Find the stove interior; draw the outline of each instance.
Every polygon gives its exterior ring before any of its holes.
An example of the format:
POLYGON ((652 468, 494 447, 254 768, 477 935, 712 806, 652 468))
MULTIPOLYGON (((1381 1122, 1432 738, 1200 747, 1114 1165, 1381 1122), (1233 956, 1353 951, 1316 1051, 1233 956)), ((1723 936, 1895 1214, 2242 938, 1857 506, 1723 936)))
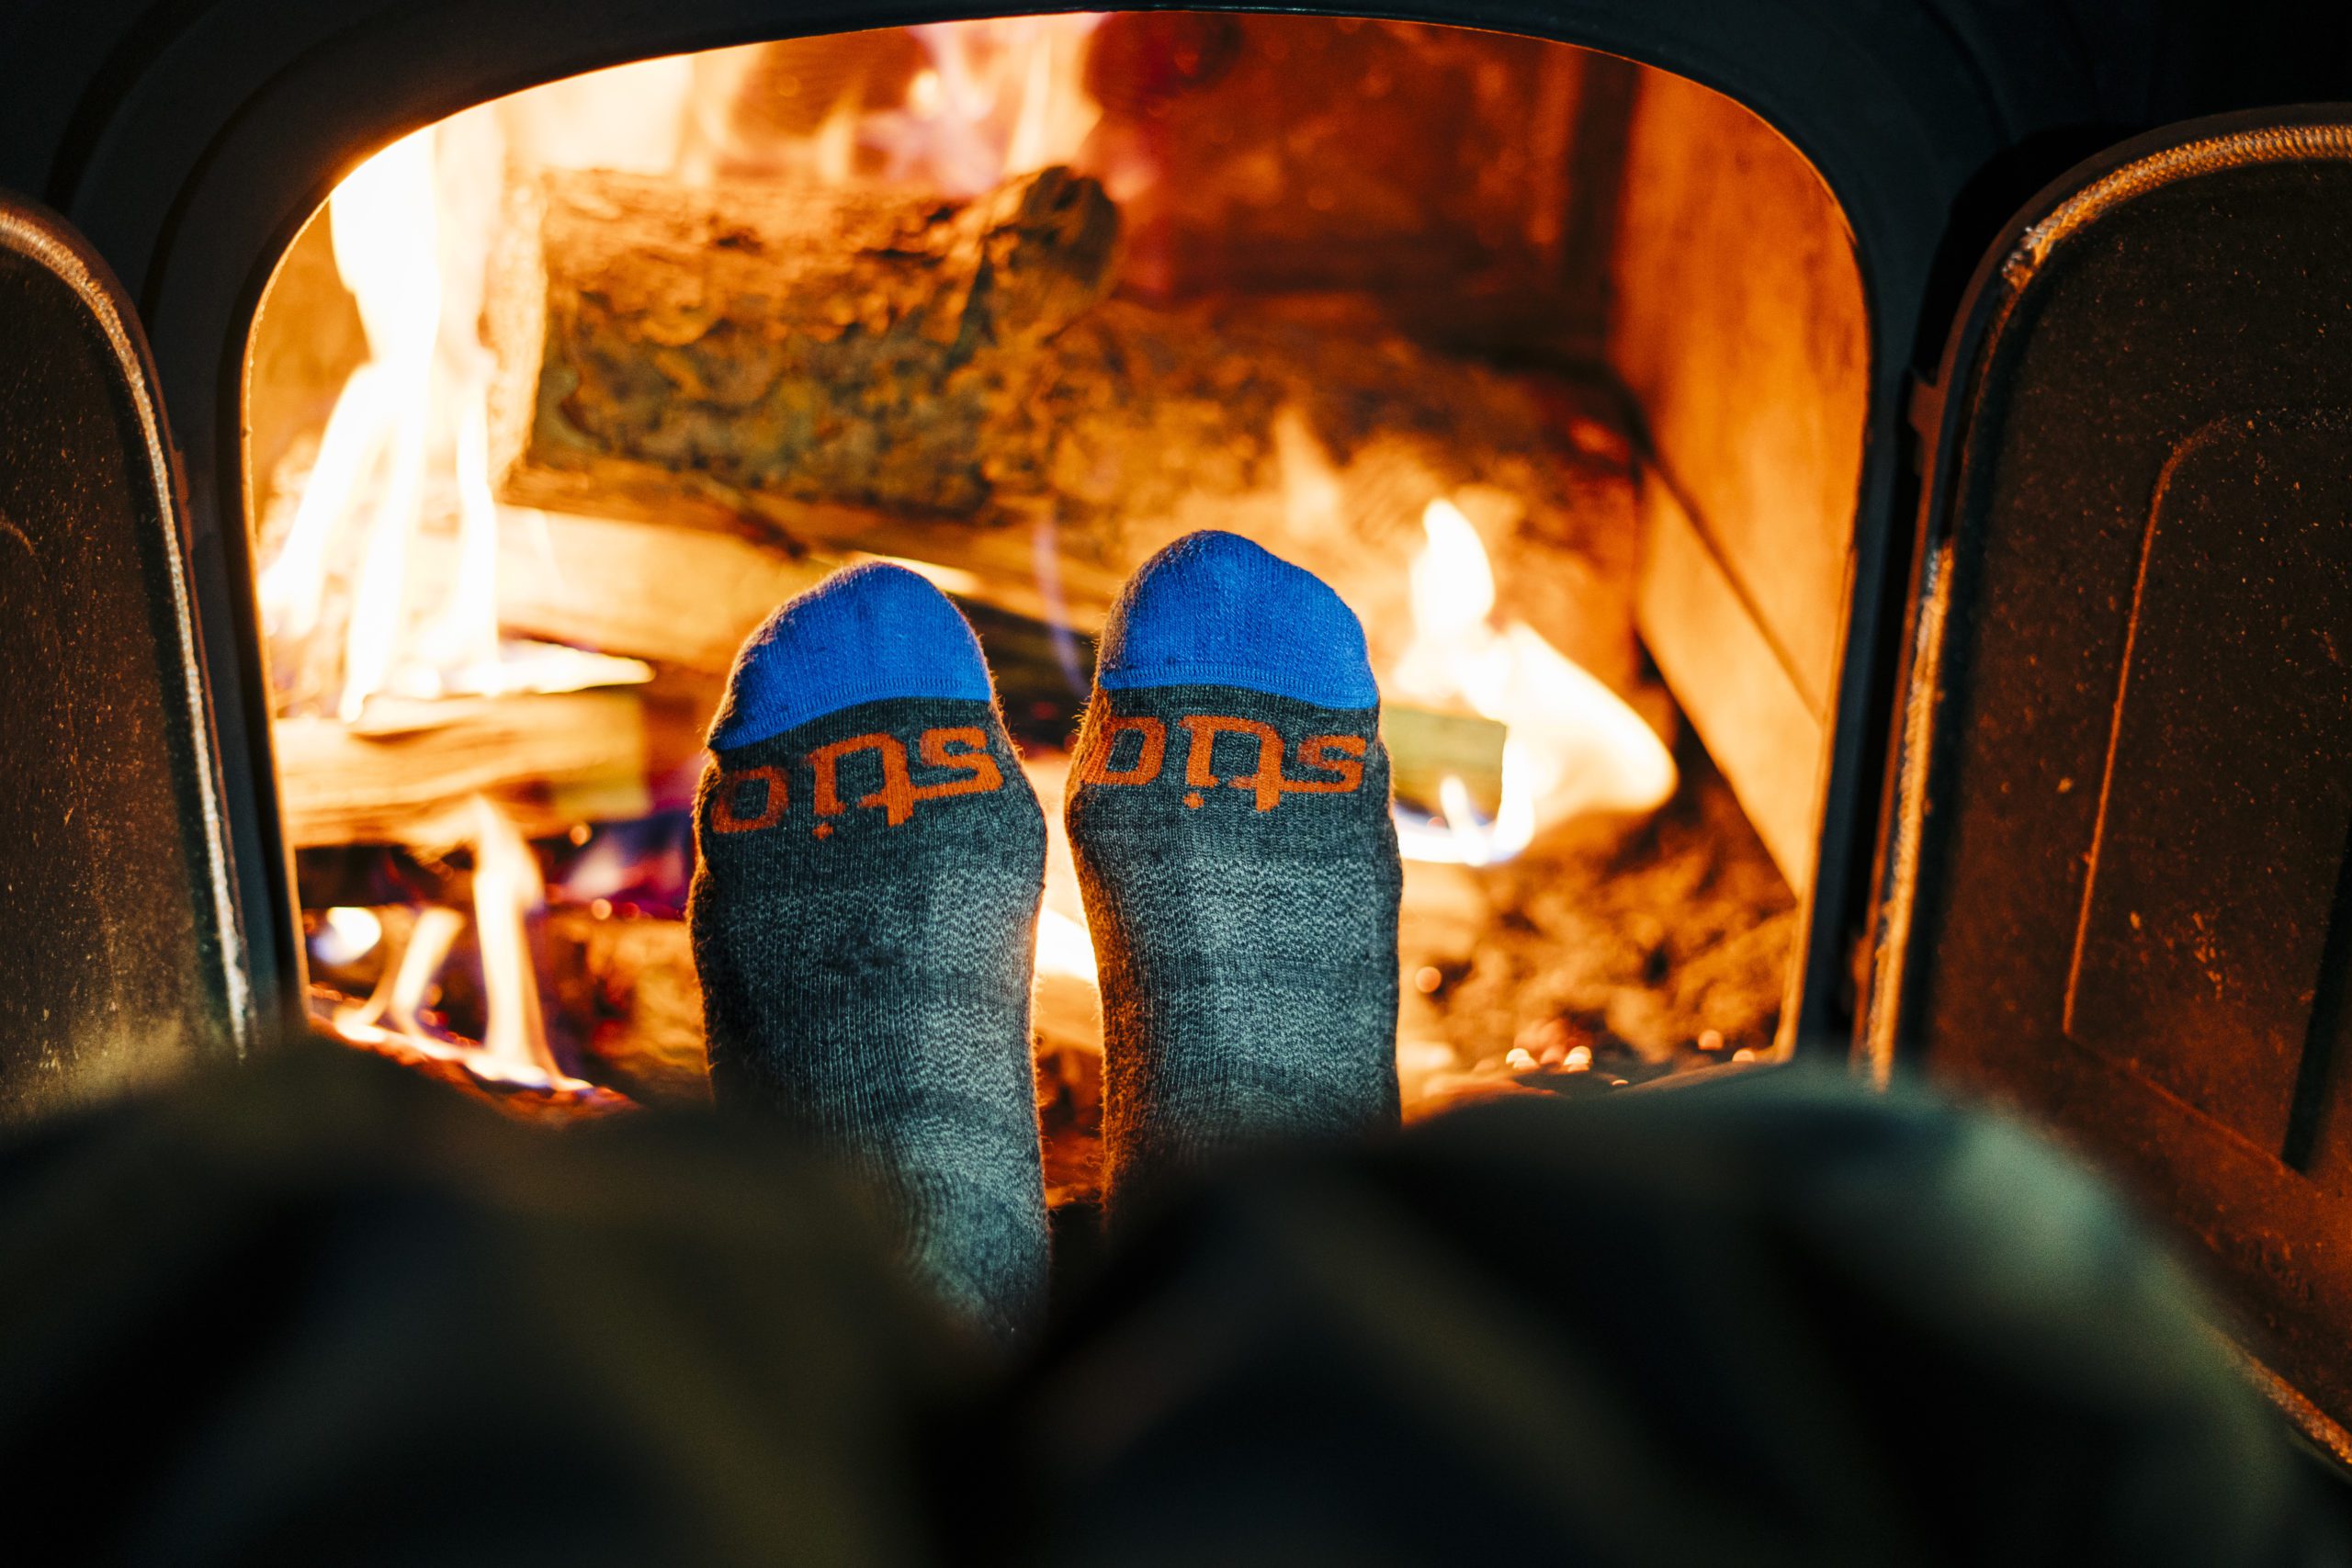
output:
POLYGON ((1002 19, 836 35, 654 60, 533 89, 415 131, 351 172, 286 253, 255 321, 247 364, 248 495, 274 694, 282 823, 295 863, 316 1024, 533 1116, 565 1117, 707 1098, 700 1003, 684 923, 703 737, 737 643, 779 603, 846 562, 886 557, 928 574, 977 626, 1055 836, 1036 958, 1037 1082, 1057 1201, 1091 1191, 1100 1048, 1092 958, 1057 809, 1097 632, 1125 575, 1192 528, 1230 528, 1325 576, 1363 620, 1381 682, 1407 871, 1398 1051, 1408 1116, 1487 1093, 1597 1093, 1786 1049, 1789 958, 1799 940, 1862 445, 1868 320, 1843 219, 1804 158, 1744 107, 1678 78, 1569 46, 1459 28, 1317 17, 1161 13, 1002 19))

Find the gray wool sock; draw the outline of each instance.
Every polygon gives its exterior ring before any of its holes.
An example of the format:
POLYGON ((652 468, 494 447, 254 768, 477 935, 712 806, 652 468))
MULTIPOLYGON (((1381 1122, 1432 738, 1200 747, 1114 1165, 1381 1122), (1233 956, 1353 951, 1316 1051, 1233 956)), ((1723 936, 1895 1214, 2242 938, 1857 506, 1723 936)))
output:
POLYGON ((898 568, 870 565, 842 573, 777 612, 738 656, 695 810, 699 858, 688 914, 703 987, 714 1093, 721 1111, 770 1116, 859 1169, 885 1193, 911 1264, 959 1314, 999 1340, 1017 1339, 1040 1315, 1046 1277, 1047 1238, 1031 1064, 1028 998, 1045 852, 1043 815, 994 708, 981 651, 961 615, 926 581, 898 568))
POLYGON ((1361 625, 1323 582, 1233 535, 1204 532, 1180 541, 1142 568, 1112 613, 1072 773, 1066 817, 1098 959, 1105 1023, 1104 1179, 1114 1216, 1141 1190, 1228 1147, 1286 1138, 1335 1138, 1394 1126, 1399 1111, 1394 1055, 1401 866, 1389 809, 1388 769, 1361 625))

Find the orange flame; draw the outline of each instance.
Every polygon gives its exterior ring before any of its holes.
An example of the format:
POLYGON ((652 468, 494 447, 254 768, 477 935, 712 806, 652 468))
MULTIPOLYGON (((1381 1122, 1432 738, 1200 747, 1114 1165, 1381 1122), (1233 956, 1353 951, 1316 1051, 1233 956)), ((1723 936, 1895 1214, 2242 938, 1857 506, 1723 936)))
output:
POLYGON ((390 1034, 422 1038, 424 1031, 418 1016, 464 922, 454 910, 435 907, 420 911, 396 962, 387 964, 371 996, 365 1003, 338 1009, 330 1021, 346 1038, 368 1043, 390 1034))
POLYGON ((916 75, 899 109, 872 118, 860 134, 888 156, 890 177, 930 186, 950 195, 976 195, 1010 177, 1075 159, 1102 112, 1082 84, 1087 40, 1103 18, 1095 13, 918 25, 910 30, 926 51, 930 66, 916 75))
MULTIPOLYGON (((287 534, 258 581, 266 629, 311 665, 340 656, 339 678, 315 681, 346 724, 379 692, 411 697, 567 690, 650 679, 640 662, 501 639, 496 620, 499 507, 490 492, 486 391, 493 366, 475 333, 501 175, 510 153, 532 164, 687 172, 701 100, 693 60, 675 56, 555 83, 407 136, 368 159, 337 187, 329 201, 336 267, 360 310, 370 358, 350 377, 326 425, 287 534), (350 607, 339 648, 311 649, 340 561, 350 577, 350 607), (455 551, 419 552, 433 497, 456 496, 455 551), (453 562, 447 573, 419 578, 425 558, 453 562)), ((1101 113, 1082 85, 1086 43, 1101 17, 1072 15, 917 27, 910 31, 930 58, 897 107, 864 114, 847 95, 811 136, 798 165, 834 184, 850 179, 861 147, 879 149, 893 176, 966 195, 1077 154, 1101 113)))
POLYGON ((1439 705, 1462 705, 1505 725, 1501 803, 1493 821, 1481 821, 1464 781, 1449 776, 1441 785, 1441 821, 1399 813, 1399 841, 1408 859, 1479 865, 1517 855, 1544 828, 1589 812, 1646 812, 1664 803, 1677 786, 1677 772, 1669 752, 1645 722, 1608 687, 1519 620, 1495 624, 1496 588, 1488 558, 1474 526, 1450 500, 1430 502, 1422 517, 1427 543, 1409 569, 1414 637, 1388 676, 1390 693, 1439 705))

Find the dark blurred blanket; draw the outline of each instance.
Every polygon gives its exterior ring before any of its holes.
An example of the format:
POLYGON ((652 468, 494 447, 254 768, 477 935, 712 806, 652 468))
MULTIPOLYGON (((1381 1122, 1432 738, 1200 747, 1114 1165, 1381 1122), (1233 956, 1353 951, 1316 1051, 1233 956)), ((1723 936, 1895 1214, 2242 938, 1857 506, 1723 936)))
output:
POLYGON ((255 1067, 47 1129, 0 1152, 0 1497, 16 1561, 171 1563, 1340 1562, 2286 1564, 2338 1561, 2275 1418, 2234 1376, 2183 1275, 2098 1184, 2007 1123, 1789 1071, 1583 1105, 1526 1100, 1458 1112, 1374 1148, 1260 1159, 1141 1217, 1022 1366, 993 1369, 897 1276, 854 1189, 738 1127, 642 1116, 552 1133, 522 1127, 376 1060, 305 1045, 255 1067))

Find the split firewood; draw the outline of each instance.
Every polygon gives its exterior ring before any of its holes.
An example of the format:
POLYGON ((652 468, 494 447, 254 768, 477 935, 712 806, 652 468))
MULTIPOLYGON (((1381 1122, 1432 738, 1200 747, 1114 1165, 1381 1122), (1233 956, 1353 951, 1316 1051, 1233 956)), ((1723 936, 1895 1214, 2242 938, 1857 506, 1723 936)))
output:
POLYGON ((1114 299, 1047 343, 1036 394, 993 423, 988 434, 992 497, 977 522, 1035 536, 1049 530, 1061 578, 1120 581, 1163 545, 1197 528, 1243 533, 1325 578, 1364 621, 1376 669, 1390 669, 1413 635, 1410 566, 1429 545, 1423 519, 1432 501, 1452 500, 1477 530, 1495 572, 1498 613, 1526 620, 1563 651, 1619 690, 1630 690, 1639 668, 1631 620, 1634 487, 1622 447, 1578 388, 1541 376, 1508 373, 1423 350, 1345 302, 1238 302, 1175 312, 1114 299))
MULTIPOLYGON (((963 480, 934 486, 932 502, 888 510, 837 500, 805 501, 763 486, 757 471, 714 455, 756 439, 752 418, 675 387, 662 427, 604 421, 600 434, 521 451, 504 471, 503 499, 550 508, 546 520, 508 532, 509 626, 613 651, 710 669, 790 586, 850 555, 875 554, 935 565, 950 592, 1087 634, 1098 630, 1122 582, 1151 552, 1195 527, 1239 531, 1326 577, 1359 611, 1384 669, 1411 637, 1408 567, 1426 544, 1421 517, 1432 499, 1451 498, 1475 524, 1491 557, 1501 614, 1520 618, 1622 694, 1634 689, 1640 666, 1632 625, 1635 487, 1623 438, 1587 389, 1447 360, 1376 331, 1342 330, 1257 310, 1181 315, 1113 300, 1035 351, 1032 386, 991 409, 973 439, 988 488, 961 515, 935 503, 963 480), (684 537, 688 529, 726 531, 771 555, 684 537), (671 548, 613 520, 650 524, 681 536, 671 548), (575 528, 553 520, 567 511, 598 519, 575 528), (790 558, 813 549, 823 558, 796 569, 790 558)), ((650 367, 668 352, 649 341, 607 346, 650 367)))
MULTIPOLYGON (((497 617, 506 634, 545 639, 653 661, 657 666, 724 675, 744 638, 781 604, 819 583, 829 572, 865 558, 855 554, 800 554, 780 543, 647 521, 507 509, 502 519, 497 617)), ((1034 586, 1024 543, 1019 566, 985 578, 971 570, 910 561, 968 611, 1003 610, 1004 634, 989 641, 989 657, 1001 685, 1030 664, 1057 684, 1066 679, 1048 599, 1034 586)), ((1091 669, 1091 636, 1102 620, 1100 606, 1061 624, 1079 639, 1084 669, 1091 669)))
POLYGON ((502 518, 496 611, 502 631, 720 675, 726 674, 743 638, 778 605, 819 582, 834 563, 729 535, 595 517, 507 509, 502 518))
POLYGON ((1444 809, 1444 784, 1448 779, 1459 780, 1478 809, 1491 818, 1499 808, 1502 792, 1503 749, 1509 733, 1505 725, 1473 715, 1435 711, 1391 702, 1382 711, 1382 738, 1390 756, 1393 791, 1397 799, 1434 812, 1444 809))
MULTIPOLYGON (((743 639, 784 601, 812 586, 844 558, 798 555, 746 537, 624 520, 511 511, 503 523, 498 611, 503 629, 654 661, 665 671, 664 689, 678 687, 682 671, 723 675, 743 639)), ((1047 620, 1000 610, 1005 602, 1046 607, 960 569, 930 570, 977 624, 1003 707, 1018 730, 1038 734, 1030 718, 1038 707, 1068 716, 1063 732, 1040 735, 1050 745, 1065 739, 1092 672, 1093 638, 1074 628, 1066 645, 1047 620)), ((1477 716, 1390 703, 1384 707, 1383 727, 1397 797, 1433 812, 1441 807, 1442 780, 1457 777, 1479 809, 1491 816, 1499 805, 1504 725, 1477 716)), ((685 719, 707 728, 707 707, 685 719)), ((698 693, 715 709, 716 687, 698 693)), ((1099 625, 1099 609, 1084 621, 1099 625)))
POLYGON ((1109 289, 1117 212, 1095 182, 1054 167, 1018 178, 968 204, 910 192, 775 184, 707 187, 607 171, 548 171, 514 187, 487 315, 502 373, 493 392, 493 446, 506 498, 524 504, 599 510, 618 491, 675 506, 684 476, 706 475, 728 511, 738 494, 891 511, 966 512, 986 499, 981 427, 1000 406, 1027 398, 1038 344, 1086 311, 1109 289))
POLYGON ((447 843, 466 837, 469 797, 488 795, 529 838, 560 832, 574 822, 640 816, 649 808, 646 726, 639 696, 631 690, 371 703, 359 727, 320 716, 280 719, 274 728, 283 818, 294 847, 365 843, 447 843))

